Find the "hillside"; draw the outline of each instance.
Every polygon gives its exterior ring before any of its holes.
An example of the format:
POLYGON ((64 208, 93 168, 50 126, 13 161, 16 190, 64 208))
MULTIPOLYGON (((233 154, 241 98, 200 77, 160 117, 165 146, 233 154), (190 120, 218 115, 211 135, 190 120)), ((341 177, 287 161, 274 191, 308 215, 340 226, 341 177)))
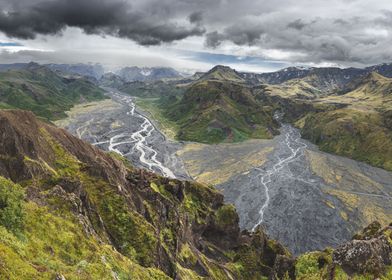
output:
POLYGON ((199 77, 198 81, 204 80, 202 81, 210 80, 215 81, 213 80, 223 81, 227 81, 240 83, 244 83, 245 79, 242 78, 238 72, 231 68, 227 66, 219 65, 217 65, 207 72, 199 77))
MULTIPOLYGON (((206 76, 198 81, 192 84, 178 101, 167 108, 165 114, 169 120, 176 122, 179 126, 178 134, 177 135, 178 139, 208 143, 216 143, 224 141, 231 142, 236 142, 244 140, 248 138, 270 138, 277 133, 278 124, 273 119, 273 112, 271 107, 264 104, 253 96, 251 89, 244 85, 235 82, 224 80, 205 80, 206 76)), ((221 77, 220 73, 208 74, 210 75, 221 77)))
POLYGON ((181 94, 184 90, 178 87, 174 84, 163 81, 145 82, 136 81, 132 82, 125 83, 116 87, 118 89, 123 92, 130 94, 130 95, 144 98, 161 97, 166 97, 181 94))
POLYGON ((0 72, 0 108, 18 108, 32 111, 43 118, 54 120, 65 116, 64 112, 68 110, 75 104, 80 102, 97 100, 105 98, 102 90, 91 82, 84 78, 66 78, 57 74, 46 67, 31 63, 22 69, 0 72))
POLYGON ((325 105, 332 104, 340 104, 344 107, 326 110, 318 113, 310 113, 297 123, 302 129, 303 136, 308 139, 319 145, 322 150, 345 156, 371 164, 392 171, 392 124, 390 120, 392 113, 392 79, 373 72, 354 82, 347 87, 349 91, 339 95, 328 96, 317 101, 315 104, 325 105))
POLYGON ((384 76, 376 72, 372 72, 359 79, 355 80, 345 87, 343 92, 341 93, 346 95, 344 96, 357 97, 359 98, 377 96, 381 98, 391 96, 392 94, 392 79, 384 76))
POLYGON ((114 73, 110 72, 106 73, 99 79, 99 84, 102 86, 107 87, 118 88, 124 85, 125 81, 119 76, 114 73))
POLYGON ((337 93, 342 91, 347 92, 353 89, 353 86, 371 73, 377 73, 386 77, 392 77, 392 63, 376 65, 364 68, 359 68, 315 67, 306 68, 304 67, 289 67, 275 72, 265 73, 237 73, 249 84, 255 85, 264 84, 268 85, 269 90, 272 94, 281 96, 285 98, 308 99, 313 99, 337 93))

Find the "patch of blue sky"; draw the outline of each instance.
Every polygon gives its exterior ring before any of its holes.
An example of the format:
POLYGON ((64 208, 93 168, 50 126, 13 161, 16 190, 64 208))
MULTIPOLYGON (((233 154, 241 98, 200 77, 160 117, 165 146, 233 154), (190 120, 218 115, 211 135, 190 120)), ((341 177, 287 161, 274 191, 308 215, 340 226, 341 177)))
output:
POLYGON ((229 65, 241 64, 245 65, 256 66, 271 69, 276 69, 276 70, 290 66, 287 62, 268 60, 261 57, 249 56, 241 56, 213 53, 206 52, 188 51, 181 50, 180 53, 188 59, 201 62, 204 62, 216 65, 218 64, 229 65))
POLYGON ((22 44, 14 42, 0 42, 0 47, 18 47, 23 46, 22 44))

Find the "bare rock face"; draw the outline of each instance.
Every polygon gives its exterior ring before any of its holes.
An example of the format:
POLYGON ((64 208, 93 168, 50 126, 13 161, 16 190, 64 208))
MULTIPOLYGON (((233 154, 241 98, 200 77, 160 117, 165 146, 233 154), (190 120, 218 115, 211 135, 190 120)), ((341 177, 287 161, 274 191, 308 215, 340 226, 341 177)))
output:
POLYGON ((392 227, 388 227, 384 229, 376 222, 370 225, 359 234, 354 237, 355 239, 350 242, 340 246, 333 252, 333 262, 341 266, 348 274, 357 273, 370 273, 376 275, 380 275, 384 272, 385 267, 392 264, 392 244, 388 239, 387 232, 391 231, 392 227))
POLYGON ((282 255, 278 255, 276 258, 274 265, 272 269, 272 273, 271 273, 269 278, 270 280, 274 280, 287 279, 295 279, 295 262, 292 258, 282 255))

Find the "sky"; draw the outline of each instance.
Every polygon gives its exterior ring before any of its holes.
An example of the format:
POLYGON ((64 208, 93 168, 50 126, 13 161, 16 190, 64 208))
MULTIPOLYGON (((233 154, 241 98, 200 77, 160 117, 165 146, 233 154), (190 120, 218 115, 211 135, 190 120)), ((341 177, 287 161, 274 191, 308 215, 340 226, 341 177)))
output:
POLYGON ((217 64, 224 64, 241 71, 258 72, 268 72, 291 66, 315 66, 362 67, 376 64, 392 62, 392 1, 386 0, 184 0, 0 0, 0 63, 10 63, 35 61, 41 63, 102 63, 108 71, 125 66, 169 66, 185 72, 205 71, 217 64))

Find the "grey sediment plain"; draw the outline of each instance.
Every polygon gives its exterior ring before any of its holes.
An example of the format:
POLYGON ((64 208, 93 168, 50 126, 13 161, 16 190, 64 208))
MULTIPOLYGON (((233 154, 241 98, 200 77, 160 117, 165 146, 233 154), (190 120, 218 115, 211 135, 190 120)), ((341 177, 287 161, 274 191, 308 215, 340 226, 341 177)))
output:
POLYGON ((274 151, 268 155, 269 159, 262 166, 254 168, 248 173, 233 176, 227 181, 217 186, 224 193, 226 202, 233 203, 236 207, 240 217, 240 226, 244 229, 253 230, 260 225, 265 228, 268 234, 273 238, 279 240, 284 244, 295 254, 332 247, 350 239, 355 232, 375 219, 385 223, 392 219, 392 173, 357 161, 321 152, 312 144, 301 138, 300 132, 289 124, 283 124, 281 128, 281 134, 274 138, 274 151))

